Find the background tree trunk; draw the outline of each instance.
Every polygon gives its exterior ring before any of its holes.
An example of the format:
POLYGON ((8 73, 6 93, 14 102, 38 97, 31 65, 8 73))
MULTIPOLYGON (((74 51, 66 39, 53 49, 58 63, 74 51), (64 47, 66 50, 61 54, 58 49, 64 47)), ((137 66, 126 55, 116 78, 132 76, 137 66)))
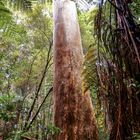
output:
POLYGON ((53 139, 60 140, 97 140, 98 134, 95 122, 92 103, 88 92, 82 94, 82 80, 81 75, 83 59, 83 53, 82 49, 80 33, 79 26, 77 19, 77 15, 75 3, 71 1, 67 0, 56 0, 54 3, 54 60, 54 121, 55 125, 61 129, 61 133, 60 133, 53 139))

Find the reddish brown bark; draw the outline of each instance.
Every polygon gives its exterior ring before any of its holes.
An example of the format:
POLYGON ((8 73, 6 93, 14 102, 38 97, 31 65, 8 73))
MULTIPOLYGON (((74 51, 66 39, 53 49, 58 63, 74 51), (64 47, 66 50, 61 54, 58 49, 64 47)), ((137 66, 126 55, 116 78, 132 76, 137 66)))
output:
POLYGON ((98 135, 96 126, 94 118, 93 109, 89 93, 82 94, 82 83, 81 72, 83 60, 83 56, 79 26, 77 20, 77 15, 76 8, 74 2, 67 0, 56 0, 54 4, 54 61, 54 121, 55 125, 61 129, 61 133, 60 133, 53 139, 60 140, 97 140, 97 135, 98 135))

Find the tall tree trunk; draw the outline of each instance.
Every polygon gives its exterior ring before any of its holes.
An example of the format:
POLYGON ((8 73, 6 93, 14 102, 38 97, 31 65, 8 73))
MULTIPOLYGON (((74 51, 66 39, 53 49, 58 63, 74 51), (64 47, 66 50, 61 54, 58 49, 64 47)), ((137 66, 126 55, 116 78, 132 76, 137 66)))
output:
POLYGON ((92 104, 89 93, 87 92, 83 94, 82 91, 82 81, 81 74, 83 59, 83 53, 82 49, 80 33, 79 26, 77 19, 77 13, 75 3, 69 0, 56 0, 54 3, 54 121, 55 125, 61 129, 61 133, 60 133, 53 139, 58 140, 97 140, 98 134, 96 125, 94 117, 92 104))

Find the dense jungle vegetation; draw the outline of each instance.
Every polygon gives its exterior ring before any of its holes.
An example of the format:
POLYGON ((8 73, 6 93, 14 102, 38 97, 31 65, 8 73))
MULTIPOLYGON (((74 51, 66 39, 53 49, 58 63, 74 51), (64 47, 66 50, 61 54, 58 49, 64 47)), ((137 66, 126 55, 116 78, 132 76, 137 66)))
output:
POLYGON ((0 0, 0 140, 140 140, 140 0, 102 0, 96 1, 88 0, 84 1, 92 7, 85 10, 81 8, 77 1, 74 0, 71 5, 64 6, 71 0, 54 0, 54 4, 51 0, 0 0), (78 32, 78 26, 75 20, 73 9, 71 15, 69 12, 74 3, 76 3, 77 15, 81 36, 81 40, 78 32), (78 49, 72 49, 76 46, 80 46, 82 41, 82 50, 78 49), (76 36, 67 40, 67 36, 78 35, 76 36), (70 18, 74 18, 74 25, 70 18), (54 20, 53 15, 57 16, 54 20), (69 30, 71 26, 75 27, 69 30), (83 59, 82 56, 80 50, 83 54, 83 59))

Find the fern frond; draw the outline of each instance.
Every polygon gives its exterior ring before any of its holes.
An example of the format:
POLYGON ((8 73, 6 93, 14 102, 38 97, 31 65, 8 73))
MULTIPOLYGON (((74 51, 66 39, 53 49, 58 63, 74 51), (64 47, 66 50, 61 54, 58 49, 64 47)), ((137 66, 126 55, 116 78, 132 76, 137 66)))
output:
POLYGON ((6 7, 2 1, 0 1, 0 29, 2 33, 7 27, 7 26, 12 19, 12 14, 8 8, 6 8, 6 7))
POLYGON ((92 45, 88 50, 85 56, 84 65, 83 63, 84 67, 82 72, 83 82, 82 84, 83 92, 84 93, 88 90, 94 86, 96 85, 94 85, 96 78, 96 64, 97 56, 97 52, 94 45, 92 45))

